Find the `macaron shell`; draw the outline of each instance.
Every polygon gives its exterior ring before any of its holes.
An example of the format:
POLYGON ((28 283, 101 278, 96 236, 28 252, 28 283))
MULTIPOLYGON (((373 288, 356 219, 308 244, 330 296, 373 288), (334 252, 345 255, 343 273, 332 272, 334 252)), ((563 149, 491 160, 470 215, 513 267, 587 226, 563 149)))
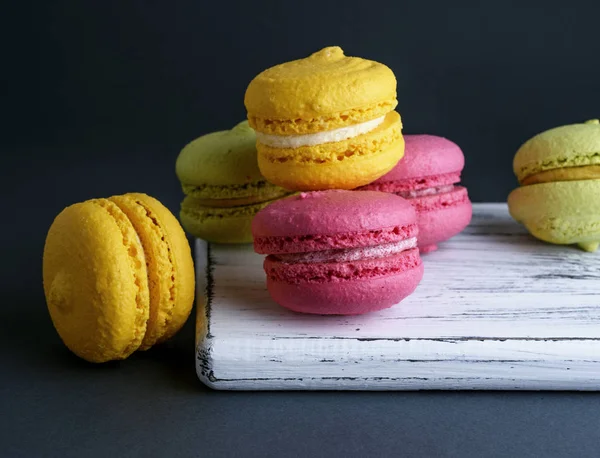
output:
POLYGON ((386 173, 394 167, 402 157, 404 153, 404 142, 401 136, 383 149, 361 155, 355 154, 348 157, 342 155, 334 161, 321 163, 317 162, 309 162, 301 163, 293 161, 275 162, 261 153, 258 157, 259 165, 262 173, 269 181, 286 189, 297 191, 305 191, 335 189, 350 190, 368 184, 386 173))
POLYGON ((176 173, 179 179, 183 184, 199 186, 234 186, 246 185, 264 181, 258 168, 256 157, 256 134, 249 126, 247 121, 243 121, 230 130, 215 132, 199 137, 185 146, 180 153, 176 161, 176 173))
POLYGON ((556 244, 571 244, 575 243, 589 245, 600 241, 600 180, 582 180, 535 184, 517 188, 508 196, 508 205, 511 216, 516 220, 523 223, 532 235, 541 240, 556 244))
POLYGON ((464 156, 461 149, 453 142, 442 137, 427 135, 404 135, 405 147, 405 153, 403 159, 389 172, 375 181, 374 184, 397 181, 403 181, 409 179, 422 179, 434 175, 453 173, 460 173, 464 167, 464 156))
POLYGON ((419 230, 418 241, 418 245, 422 253, 430 252, 437 248, 437 244, 451 238, 464 230, 470 223, 472 216, 472 205, 467 195, 466 188, 458 187, 452 192, 443 194, 411 199, 410 201, 414 204, 417 209, 417 215, 419 230))
MULTIPOLYGON (((155 245, 155 260, 161 263, 163 267, 160 273, 171 274, 171 278, 156 280, 161 282, 159 293, 162 299, 158 302, 163 306, 158 308, 157 319, 154 323, 153 331, 144 341, 145 346, 166 341, 179 331, 189 317, 193 305, 195 294, 195 273, 191 250, 186 236, 180 224, 173 214, 157 200, 145 194, 137 193, 124 194, 124 199, 130 199, 143 208, 150 221, 143 223, 144 233, 157 242, 160 234, 160 240, 164 245, 155 245), (170 270, 167 261, 172 265, 170 270), (168 284, 169 290, 164 290, 168 284), (163 246, 166 245, 166 253, 163 246), (165 253, 167 258, 162 257, 165 253)), ((139 212, 135 214, 141 216, 139 212)))
POLYGON ((415 211, 408 201, 392 194, 370 191, 361 192, 340 190, 331 190, 301 193, 274 202, 256 215, 251 228, 255 237, 288 237, 327 234, 343 234, 351 232, 360 232, 412 225, 417 221, 415 211))
POLYGON ((332 315, 357 315, 388 308, 398 303, 413 292, 423 277, 423 264, 419 263, 414 268, 397 273, 393 275, 351 280, 331 282, 291 283, 272 280, 267 276, 267 288, 274 301, 280 305, 293 311, 304 313, 332 315))
POLYGON ((90 362, 102 362, 126 358, 140 346, 144 335, 149 314, 149 292, 143 247, 130 221, 117 205, 105 199, 97 199, 73 205, 62 211, 55 219, 47 235, 43 259, 43 278, 46 300, 53 323, 63 342, 73 353, 90 362))
POLYGON ((396 105, 396 80, 392 71, 385 65, 361 58, 345 56, 340 47, 327 47, 306 58, 284 63, 265 70, 253 79, 246 90, 244 101, 251 126, 261 132, 279 134, 295 134, 315 132, 332 129, 373 119, 394 109, 396 105))
POLYGON ((127 216, 133 225, 141 241, 144 251, 148 272, 148 281, 150 293, 150 311, 145 336, 139 349, 145 350, 153 346, 165 332, 171 312, 175 305, 175 271, 170 248, 166 240, 166 234, 156 215, 142 202, 131 195, 123 195, 110 198, 127 216))
POLYGON ((271 201, 237 207, 219 208, 200 205, 196 200, 188 196, 182 201, 180 216, 181 223, 187 232, 196 237, 215 243, 251 243, 253 239, 251 228, 253 218, 261 209, 268 205, 271 201))
POLYGON ((600 125, 597 121, 585 123, 562 126, 543 132, 530 139, 519 148, 513 160, 513 169, 520 183, 528 176, 544 171, 558 168, 583 166, 600 164, 600 125))

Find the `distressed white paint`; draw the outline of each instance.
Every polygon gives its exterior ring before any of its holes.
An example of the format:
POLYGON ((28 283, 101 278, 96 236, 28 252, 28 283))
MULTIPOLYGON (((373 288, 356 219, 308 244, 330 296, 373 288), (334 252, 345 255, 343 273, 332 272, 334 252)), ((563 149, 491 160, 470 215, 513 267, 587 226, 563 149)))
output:
POLYGON ((510 218, 504 204, 479 204, 474 207, 473 223, 461 234, 440 246, 439 251, 424 255, 425 275, 415 293, 401 303, 385 311, 354 317, 333 317, 302 315, 287 311, 273 302, 266 290, 261 256, 254 253, 251 246, 209 246, 210 300, 205 301, 207 247, 203 242, 197 242, 198 294, 198 316, 197 371, 203 383, 218 389, 323 389, 358 390, 435 389, 557 389, 600 390, 600 254, 586 253, 575 248, 548 245, 535 240, 510 218))

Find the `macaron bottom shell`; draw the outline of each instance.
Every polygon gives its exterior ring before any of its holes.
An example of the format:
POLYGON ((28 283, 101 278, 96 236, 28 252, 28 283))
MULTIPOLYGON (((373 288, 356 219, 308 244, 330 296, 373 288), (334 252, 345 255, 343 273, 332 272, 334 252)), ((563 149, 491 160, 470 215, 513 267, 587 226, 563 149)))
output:
POLYGON ((391 170, 404 155, 404 141, 401 136, 386 148, 376 152, 363 155, 342 156, 333 162, 318 163, 314 162, 299 163, 291 161, 285 162, 273 162, 259 151, 258 160, 260 171, 269 181, 285 189, 305 191, 336 189, 350 190, 367 184, 382 176, 391 170))
POLYGON ((508 198, 509 211, 512 217, 523 224, 533 236, 543 241, 555 244, 576 244, 585 251, 595 251, 600 241, 600 180, 581 180, 543 183, 520 187, 511 192, 508 198))
POLYGON ((423 266, 417 248, 408 250, 387 257, 344 262, 288 263, 279 261, 275 256, 270 256, 265 259, 264 267, 267 274, 267 288, 273 299, 282 306, 298 312, 318 314, 355 315, 387 308, 398 303, 413 292, 422 278, 423 266))
POLYGON ((239 244, 252 242, 251 223, 257 212, 273 201, 262 202, 257 204, 237 207, 220 208, 195 205, 192 197, 186 197, 182 203, 180 214, 180 220, 185 231, 196 237, 215 243, 232 243, 239 244))
POLYGON ((271 279, 267 277, 267 288, 271 296, 279 305, 296 312, 312 314, 333 315, 358 315, 388 308, 398 303, 408 296, 413 293, 423 276, 423 264, 421 263, 413 268, 393 275, 364 279, 347 280, 338 282, 310 283, 302 283, 292 284, 271 279))

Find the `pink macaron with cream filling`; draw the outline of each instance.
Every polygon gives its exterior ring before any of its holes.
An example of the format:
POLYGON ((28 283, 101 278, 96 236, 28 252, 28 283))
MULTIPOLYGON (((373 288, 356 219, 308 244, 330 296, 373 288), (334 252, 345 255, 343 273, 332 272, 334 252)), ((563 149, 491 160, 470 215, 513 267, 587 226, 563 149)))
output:
POLYGON ((393 194, 378 192, 363 192, 330 190, 301 193, 274 202, 257 213, 253 220, 252 229, 255 252, 268 255, 263 264, 267 277, 267 288, 273 299, 282 306, 297 312, 317 314, 355 315, 387 308, 399 302, 414 291, 423 276, 423 267, 417 246, 418 227, 416 211, 406 200, 393 194))
POLYGON ((419 230, 418 245, 422 254, 437 249, 437 244, 450 238, 462 231, 470 222, 472 215, 472 207, 466 188, 458 185, 464 164, 464 156, 460 148, 453 142, 441 137, 429 135, 405 135, 405 155, 395 168, 371 184, 359 188, 360 190, 377 191, 392 193, 407 199, 417 211, 419 230))

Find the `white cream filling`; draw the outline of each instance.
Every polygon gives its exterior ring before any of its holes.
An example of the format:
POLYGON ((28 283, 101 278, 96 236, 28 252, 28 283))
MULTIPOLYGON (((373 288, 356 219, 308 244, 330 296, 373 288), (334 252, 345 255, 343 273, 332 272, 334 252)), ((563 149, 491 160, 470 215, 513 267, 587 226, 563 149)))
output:
POLYGON ((297 148, 303 146, 315 146, 321 144, 341 141, 367 133, 373 130, 383 123, 385 119, 385 115, 378 118, 368 121, 328 131, 320 132, 312 134, 294 135, 285 135, 287 136, 266 134, 260 132, 256 132, 257 140, 261 143, 268 146, 279 148, 297 148))
POLYGON ((295 263, 313 263, 336 262, 348 262, 385 257, 390 256, 417 247, 417 237, 412 237, 401 241, 372 246, 354 248, 329 250, 303 253, 298 253, 280 254, 276 255, 278 259, 284 262, 295 263))
POLYGON ((413 198, 433 195, 451 192, 455 186, 452 184, 449 185, 444 185, 436 187, 421 189, 419 190, 401 191, 394 193, 404 198, 413 198))

